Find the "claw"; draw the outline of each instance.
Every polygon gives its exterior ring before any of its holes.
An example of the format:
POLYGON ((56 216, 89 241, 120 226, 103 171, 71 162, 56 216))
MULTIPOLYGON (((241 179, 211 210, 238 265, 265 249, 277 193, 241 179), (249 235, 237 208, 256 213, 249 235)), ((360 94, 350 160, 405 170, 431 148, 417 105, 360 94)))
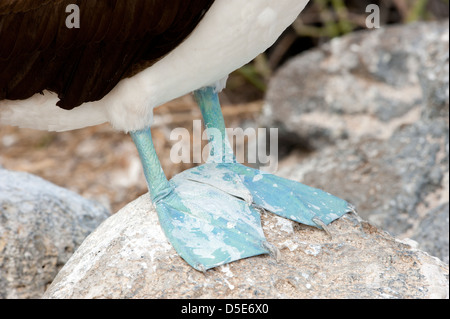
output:
POLYGON ((349 204, 349 214, 353 215, 360 223, 362 220, 360 216, 358 214, 355 206, 351 204, 349 204))
POLYGON ((199 263, 197 264, 193 267, 193 268, 201 272, 205 275, 206 275, 207 269, 205 266, 199 263))
POLYGON ((328 234, 331 239, 333 239, 333 236, 330 231, 328 226, 319 218, 317 217, 315 217, 311 220, 320 228, 321 228, 328 234))
POLYGON ((267 249, 269 252, 270 256, 276 260, 276 262, 279 262, 281 259, 282 255, 279 249, 274 245, 267 241, 262 244, 263 248, 267 249))

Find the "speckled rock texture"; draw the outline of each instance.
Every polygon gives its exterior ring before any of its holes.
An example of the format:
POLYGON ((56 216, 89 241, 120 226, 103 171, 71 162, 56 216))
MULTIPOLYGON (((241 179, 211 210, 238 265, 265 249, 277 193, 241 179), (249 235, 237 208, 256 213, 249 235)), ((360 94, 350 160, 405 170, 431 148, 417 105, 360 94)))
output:
POLYGON ((357 207, 362 218, 398 238, 412 238, 418 242, 420 248, 448 263, 449 259, 449 219, 448 215, 449 189, 449 38, 448 21, 389 27, 374 31, 364 31, 336 39, 317 49, 305 53, 289 61, 276 75, 270 85, 262 120, 268 127, 280 127, 280 138, 293 141, 313 151, 307 154, 294 154, 280 163, 279 174, 325 190, 348 201, 357 207))
POLYGON ((263 214, 263 225, 267 238, 281 250, 282 256, 278 262, 269 256, 258 256, 233 263, 202 273, 193 269, 180 258, 166 240, 157 220, 157 216, 147 194, 133 202, 103 223, 95 232, 91 234, 64 267, 46 292, 43 298, 448 298, 448 266, 440 260, 397 240, 354 215, 347 215, 331 225, 332 239, 323 231, 314 228, 303 226, 270 214, 263 214))
POLYGON ((61 268, 68 260, 86 237, 90 233, 103 221, 110 216, 109 212, 99 204, 85 199, 74 193, 29 174, 4 170, 0 168, 0 299, 15 299, 40 298, 61 268))
POLYGON ((421 23, 381 28, 376 30, 353 33, 347 36, 336 38, 318 48, 306 52, 290 60, 275 76, 271 81, 261 122, 267 126, 280 128, 280 137, 313 149, 317 149, 334 143, 338 140, 369 136, 377 138, 385 138, 390 135, 398 122, 415 121, 424 107, 435 117, 448 115, 449 86, 449 25, 448 20, 443 22, 421 23))

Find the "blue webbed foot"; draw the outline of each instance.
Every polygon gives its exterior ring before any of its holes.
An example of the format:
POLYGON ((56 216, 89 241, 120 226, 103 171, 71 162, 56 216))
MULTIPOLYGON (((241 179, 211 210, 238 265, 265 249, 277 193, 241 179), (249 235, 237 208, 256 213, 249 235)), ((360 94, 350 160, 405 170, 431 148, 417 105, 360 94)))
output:
POLYGON ((177 179, 184 179, 206 184, 221 190, 241 199, 256 208, 260 208, 285 218, 307 225, 322 228, 353 210, 352 206, 345 201, 322 190, 314 188, 292 180, 287 179, 236 163, 208 163, 186 171, 178 175, 177 179))
MULTIPOLYGON (((210 143, 210 157, 207 162, 215 163, 217 175, 240 181, 239 188, 247 190, 245 197, 251 196, 253 205, 297 222, 327 230, 325 226, 347 213, 353 211, 352 207, 345 201, 319 189, 313 188, 294 181, 260 171, 237 163, 227 137, 225 125, 221 110, 218 96, 213 88, 205 88, 195 92, 195 97, 203 115, 210 143)), ((201 168, 195 168, 188 174, 195 175, 201 175, 201 168)))
POLYGON ((169 181, 174 190, 154 203, 158 214, 161 225, 167 237, 175 249, 186 262, 196 269, 202 271, 241 259, 253 256, 270 253, 270 247, 264 235, 261 225, 260 214, 254 207, 248 206, 246 202, 212 186, 194 181, 178 176, 169 181))
POLYGON ((221 176, 216 170, 208 171, 207 166, 198 169, 203 177, 210 177, 210 183, 203 183, 191 178, 188 171, 179 175, 168 181, 164 174, 153 145, 150 129, 134 132, 131 134, 139 152, 148 184, 150 196, 155 206, 161 226, 171 244, 182 258, 195 269, 202 271, 241 259, 261 254, 276 253, 276 249, 268 243, 264 235, 258 210, 250 205, 244 200, 235 196, 244 190, 243 194, 249 194, 244 187, 236 187, 237 177, 226 172, 221 176), (215 180, 221 187, 215 185, 215 180))
POLYGON ((225 164, 231 172, 232 171, 240 177, 243 183, 252 195, 254 205, 278 215, 303 224, 323 228, 322 224, 327 225, 353 210, 352 206, 344 200, 322 190, 311 187, 295 181, 284 178, 239 164, 225 164))
POLYGON ((267 242, 262 229, 259 211, 263 209, 295 221, 327 230, 325 226, 345 214, 354 210, 347 202, 323 191, 286 179, 244 166, 236 162, 226 137, 224 124, 217 95, 211 87, 195 93, 205 119, 206 126, 210 129, 215 129, 217 134, 210 134, 211 157, 208 163, 181 173, 168 181, 163 172, 152 142, 150 129, 131 133, 140 155, 149 188, 149 192, 158 214, 161 225, 168 239, 183 259, 195 269, 202 271, 241 259, 262 254, 278 255, 277 249, 267 242))

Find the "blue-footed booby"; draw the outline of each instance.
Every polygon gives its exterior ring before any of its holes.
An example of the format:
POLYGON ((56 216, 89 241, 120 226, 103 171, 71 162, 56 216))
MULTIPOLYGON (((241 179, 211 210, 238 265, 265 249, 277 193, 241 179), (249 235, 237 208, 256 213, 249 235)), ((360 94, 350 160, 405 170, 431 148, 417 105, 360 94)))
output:
POLYGON ((276 254, 277 248, 267 242, 261 226, 260 209, 266 210, 291 220, 324 229, 332 222, 353 209, 347 202, 323 191, 242 165, 237 162, 227 139, 218 94, 224 88, 229 74, 252 60, 274 44, 286 28, 290 26, 307 4, 307 0, 52 0, 0 0, 0 124, 52 131, 66 131, 108 122, 116 129, 130 134, 139 152, 151 198, 166 236, 181 257, 195 269, 202 271, 244 258, 262 254, 276 254), (221 132, 222 139, 210 133, 210 157, 207 163, 181 173, 170 180, 166 178, 155 151, 151 135, 154 108, 193 91, 202 113, 206 127, 221 132))

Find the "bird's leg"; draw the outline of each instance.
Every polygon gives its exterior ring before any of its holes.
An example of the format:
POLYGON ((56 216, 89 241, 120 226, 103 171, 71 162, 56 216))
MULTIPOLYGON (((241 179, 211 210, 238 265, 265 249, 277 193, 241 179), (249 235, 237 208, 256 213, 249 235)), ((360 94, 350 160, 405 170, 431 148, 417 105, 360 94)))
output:
POLYGON ((226 176, 233 176, 234 180, 239 179, 241 184, 249 191, 251 197, 246 193, 247 198, 250 198, 253 205, 289 219, 305 224, 323 229, 328 224, 345 214, 352 211, 352 207, 345 201, 321 190, 310 187, 297 182, 266 173, 256 169, 246 167, 236 162, 226 134, 224 121, 217 93, 210 86, 199 90, 194 93, 197 102, 202 112, 211 148, 211 162, 217 164, 217 169, 223 172, 227 172, 226 176), (222 135, 221 140, 210 133, 217 129, 222 135))
MULTIPOLYGON (((213 186, 187 178, 174 178, 170 181, 167 180, 159 161, 153 144, 150 129, 130 133, 140 156, 148 186, 150 195, 157 212, 161 226, 170 242, 181 257, 195 269, 202 271, 240 259, 257 255, 271 253, 271 246, 266 240, 262 230, 259 212, 244 201, 213 186)), ((209 171, 202 168, 202 173, 207 176, 209 171)))
POLYGON ((164 173, 153 144, 150 128, 139 131, 131 132, 130 134, 135 144, 139 154, 143 168, 152 202, 157 202, 159 198, 163 197, 171 192, 172 188, 164 173))
POLYGON ((202 89, 201 89, 194 92, 194 97, 201 110, 208 137, 210 149, 210 155, 208 161, 216 163, 237 163, 227 135, 225 124, 220 105, 219 98, 212 87, 207 87, 202 89))

